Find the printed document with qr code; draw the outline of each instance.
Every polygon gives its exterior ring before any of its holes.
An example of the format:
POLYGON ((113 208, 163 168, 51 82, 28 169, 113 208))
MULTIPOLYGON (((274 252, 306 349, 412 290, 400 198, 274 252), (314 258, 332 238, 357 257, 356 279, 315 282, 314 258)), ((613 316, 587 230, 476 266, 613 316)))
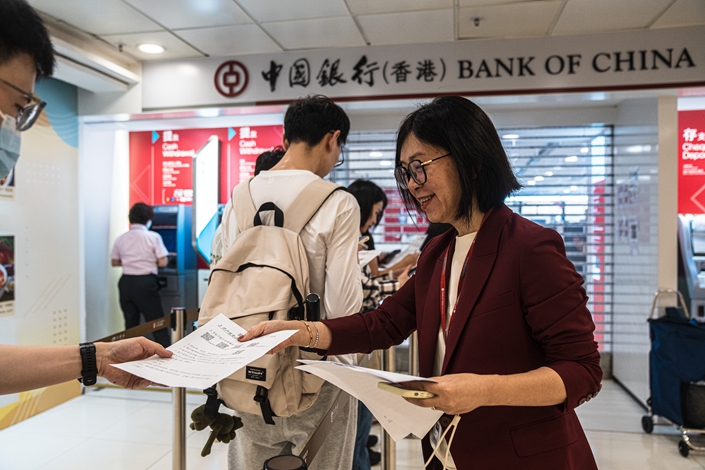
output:
POLYGON ((209 387, 266 354, 270 350, 294 334, 295 330, 280 331, 242 343, 236 339, 247 331, 222 314, 219 314, 205 325, 167 348, 174 353, 171 358, 160 358, 156 355, 147 359, 119 364, 113 364, 113 366, 156 383, 168 386, 204 389, 209 387))

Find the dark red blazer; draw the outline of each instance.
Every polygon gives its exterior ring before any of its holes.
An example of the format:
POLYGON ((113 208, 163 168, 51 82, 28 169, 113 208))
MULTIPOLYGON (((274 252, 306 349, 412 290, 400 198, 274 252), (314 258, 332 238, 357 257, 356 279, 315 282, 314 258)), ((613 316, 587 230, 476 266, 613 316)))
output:
MULTIPOLYGON (((559 373, 567 389, 567 399, 562 405, 539 407, 484 406, 463 415, 450 449, 458 469, 520 469, 524 470, 597 469, 595 461, 574 409, 598 393, 602 376, 591 314, 586 307, 587 299, 582 279, 566 256, 563 240, 557 232, 542 227, 514 213, 504 205, 495 208, 486 219, 477 236, 448 338, 442 373, 516 374, 547 366, 559 373)), ((430 241, 420 257, 416 274, 396 294, 387 298, 377 310, 324 322, 332 330, 333 340, 328 354, 367 352, 399 344, 414 331, 418 331, 420 376, 431 377, 440 323, 440 277, 445 249, 455 243, 455 229, 430 241)), ((427 437, 423 441, 424 455, 431 455, 427 437)))

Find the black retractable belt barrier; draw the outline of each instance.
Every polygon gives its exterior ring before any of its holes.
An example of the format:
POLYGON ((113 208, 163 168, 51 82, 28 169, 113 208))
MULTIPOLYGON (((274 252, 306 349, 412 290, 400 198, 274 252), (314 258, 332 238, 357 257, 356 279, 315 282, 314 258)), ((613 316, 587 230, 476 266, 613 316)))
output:
MULTIPOLYGON (((166 328, 174 328, 175 324, 175 317, 173 313, 172 314, 147 322, 137 326, 112 335, 93 341, 96 342, 112 342, 124 339, 143 336, 150 333, 166 328)), ((185 320, 186 324, 196 321, 198 318, 198 309, 186 311, 185 320)))

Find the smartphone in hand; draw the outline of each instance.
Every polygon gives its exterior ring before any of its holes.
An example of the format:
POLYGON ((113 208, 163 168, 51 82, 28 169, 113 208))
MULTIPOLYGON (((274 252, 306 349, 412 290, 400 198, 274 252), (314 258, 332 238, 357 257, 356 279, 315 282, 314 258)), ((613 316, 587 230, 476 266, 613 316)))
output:
POLYGON ((378 382, 378 388, 385 391, 407 398, 418 398, 416 399, 432 398, 436 396, 436 395, 430 392, 425 391, 421 390, 417 390, 407 389, 396 383, 386 382, 378 382))

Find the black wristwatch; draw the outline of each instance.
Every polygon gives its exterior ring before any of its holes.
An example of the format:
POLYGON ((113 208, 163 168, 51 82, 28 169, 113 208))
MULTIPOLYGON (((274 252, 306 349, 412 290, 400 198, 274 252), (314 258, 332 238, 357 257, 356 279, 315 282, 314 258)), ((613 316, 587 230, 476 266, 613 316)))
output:
POLYGON ((97 372, 96 349, 94 344, 90 342, 86 343, 82 343, 79 345, 82 362, 82 367, 81 376, 78 380, 86 386, 96 385, 97 379, 97 372))

